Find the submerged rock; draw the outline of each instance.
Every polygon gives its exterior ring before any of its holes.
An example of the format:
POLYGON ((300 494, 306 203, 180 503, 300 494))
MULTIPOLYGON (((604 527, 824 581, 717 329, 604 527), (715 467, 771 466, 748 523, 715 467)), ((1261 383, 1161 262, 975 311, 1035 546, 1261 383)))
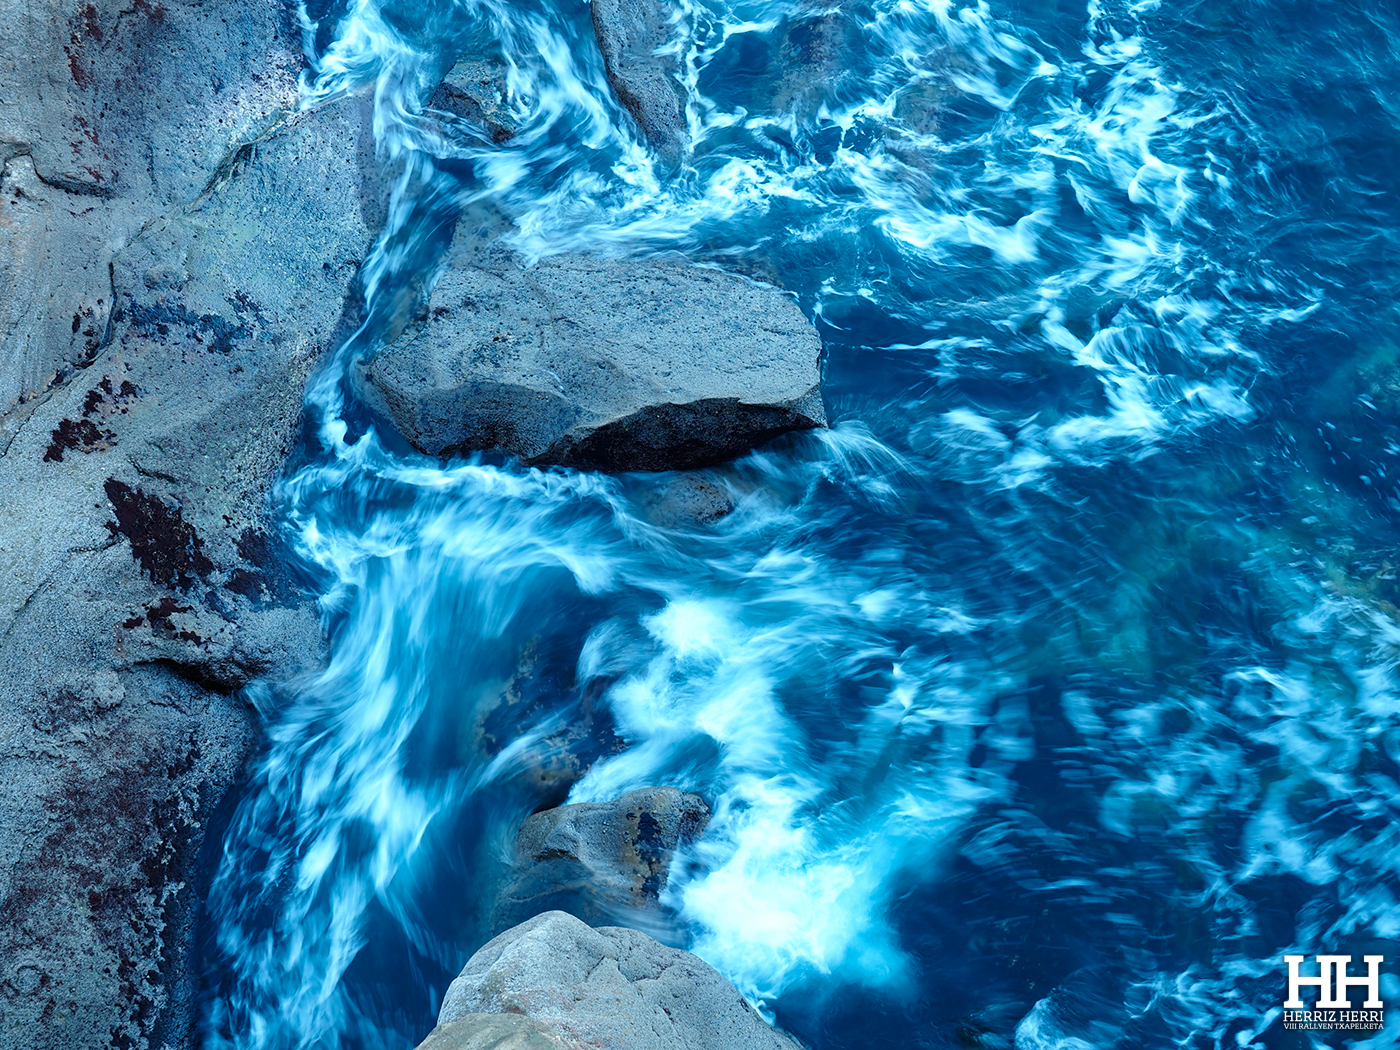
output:
POLYGON ((414 447, 434 455, 495 448, 534 463, 618 471, 682 469, 721 462, 787 431, 826 425, 820 387, 821 341, 791 297, 719 271, 668 262, 623 262, 579 256, 556 257, 523 271, 515 257, 497 251, 459 260, 442 275, 432 295, 427 323, 358 369, 358 389, 369 404, 391 418, 414 447))
POLYGON ((686 151, 687 131, 685 99, 676 75, 680 72, 679 50, 675 45, 674 22, 680 12, 661 0, 594 0, 590 5, 593 24, 603 57, 606 75, 619 101, 631 113, 660 156, 672 166, 678 163, 686 151))
MULTIPOLYGON (((364 193, 367 125, 355 99, 295 117, 231 153, 193 202, 149 220, 134 241, 88 257, 107 282, 103 318, 77 316, 74 331, 94 330, 79 360, 7 415, 8 439, 0 443, 0 666, 0 723, 6 775, 0 782, 0 856, 0 1047, 188 1046, 195 1012, 188 959, 197 894, 196 863, 207 822, 256 745, 256 719, 238 690, 260 676, 276 682, 316 668, 324 647, 318 614, 293 583, 265 516, 268 493, 295 438, 306 377, 353 316, 358 262, 373 240, 374 207, 345 207, 364 193)), ((70 213, 77 234, 59 246, 73 254, 95 249, 105 212, 70 213)), ((40 349, 59 354, 63 347, 38 335, 40 349)))
POLYGON ((567 1042, 557 1027, 517 1014, 481 1014, 473 1013, 435 1028, 416 1050, 572 1050, 578 1044, 567 1042))
POLYGON ((517 132, 517 123, 508 103, 507 68, 503 60, 494 55, 468 55, 459 59, 450 69, 429 102, 431 108, 451 113, 483 128, 495 143, 508 141, 517 132))
POLYGON ((537 813, 525 820, 516 839, 516 874, 497 895, 492 930, 500 931, 545 911, 562 909, 591 924, 617 918, 631 911, 657 911, 675 849, 697 837, 709 821, 710 811, 702 798, 666 786, 632 792, 613 802, 573 804, 537 813))
MULTIPOLYGON (((800 1050, 799 1042, 771 1028, 719 973, 695 955, 666 946, 640 932, 620 927, 591 928, 574 917, 557 911, 543 914, 494 938, 475 954, 447 991, 435 1030, 419 1048, 452 1048, 453 1022, 463 1023, 467 1033, 484 1024, 479 1015, 517 1015, 553 1028, 564 1047, 641 1050, 800 1050)), ((549 1036, 535 1028, 527 1036, 545 1041, 549 1036)), ((490 1047, 491 1043, 458 1042, 455 1046, 490 1047)))

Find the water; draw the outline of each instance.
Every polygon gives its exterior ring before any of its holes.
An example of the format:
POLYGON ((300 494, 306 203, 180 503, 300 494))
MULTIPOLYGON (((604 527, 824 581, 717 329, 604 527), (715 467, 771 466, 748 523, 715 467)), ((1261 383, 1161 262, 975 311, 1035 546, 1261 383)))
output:
MULTIPOLYGON (((263 696, 270 744, 229 828, 210 903, 206 1043, 219 1048, 410 1047, 429 1030, 446 984, 487 935, 488 898, 519 820, 535 808, 667 783, 705 795, 716 818, 673 875, 656 935, 693 949, 814 1050, 972 1046, 1043 1049, 1342 1046, 1342 1037, 1282 1031, 1283 953, 1400 954, 1398 495, 1400 441, 1400 10, 1385 0, 1184 2, 875 0, 829 9, 792 0, 686 0, 674 45, 684 64, 692 154, 678 172, 661 165, 610 96, 582 3, 355 3, 305 10, 308 104, 374 84, 379 144, 402 168, 387 231, 364 269, 370 320, 310 391, 317 432, 280 494, 287 540, 321 588, 334 643, 330 668, 290 697, 263 696), (492 457, 443 464, 418 457, 369 418, 343 381, 350 360, 373 349, 432 270, 456 215, 484 207, 510 217, 509 240, 529 259, 577 249, 627 257, 663 253, 781 281, 822 331, 830 431, 789 437, 700 476, 732 495, 736 511, 709 526, 663 527, 647 509, 657 478, 532 471, 492 457), (423 109, 444 69, 461 53, 496 54, 507 64, 515 137, 499 145, 480 127, 423 109)), ((1356 1045, 1396 1046, 1386 1030, 1356 1045)))

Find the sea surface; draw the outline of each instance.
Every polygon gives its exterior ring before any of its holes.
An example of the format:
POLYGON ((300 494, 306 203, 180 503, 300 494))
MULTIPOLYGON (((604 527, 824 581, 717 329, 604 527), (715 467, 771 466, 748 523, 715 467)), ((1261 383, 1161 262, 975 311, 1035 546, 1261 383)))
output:
POLYGON ((703 957, 812 1050, 1396 1047, 1400 1018, 1377 1034, 1284 1032, 1285 953, 1385 955, 1383 999, 1400 1000, 1400 273, 1400 6, 1393 0, 850 0, 680 0, 672 45, 688 98, 689 156, 666 167, 609 92, 586 4, 575 0, 307 0, 305 104, 372 89, 380 151, 398 176, 387 229, 363 268, 368 321, 311 386, 306 442, 277 493, 285 541, 326 611, 333 657, 319 678, 254 696, 269 723, 266 750, 226 822, 202 934, 204 1045, 221 1050, 407 1050, 430 1031, 446 985, 489 935, 491 897, 521 818, 538 808, 666 783, 705 796, 715 818, 676 862, 660 916, 618 916, 703 957), (822 333, 829 429, 788 436, 695 478, 728 493, 736 509, 708 525, 657 518, 654 493, 678 478, 527 469, 498 455, 439 462, 416 454, 357 402, 345 378, 431 281, 455 222, 474 213, 496 215, 526 262, 563 252, 682 258, 780 285, 822 333), (509 140, 430 106, 438 79, 462 55, 493 58, 508 70, 509 140), (539 771, 587 769, 572 787, 539 771))

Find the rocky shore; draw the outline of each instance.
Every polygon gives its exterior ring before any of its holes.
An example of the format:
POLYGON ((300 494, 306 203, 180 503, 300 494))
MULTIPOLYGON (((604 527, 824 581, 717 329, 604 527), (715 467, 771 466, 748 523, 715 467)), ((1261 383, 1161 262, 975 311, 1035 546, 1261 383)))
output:
MULTIPOLYGON (((269 513, 271 490, 296 440, 306 381, 361 320, 360 267, 384 223, 388 184, 375 153, 368 101, 351 96, 299 113, 300 29, 283 3, 0 2, 9 30, 0 44, 0 659, 0 946, 0 1048, 195 1046, 191 949, 205 827, 256 751, 261 725, 251 697, 272 695, 320 667, 326 646, 313 597, 300 587, 269 513)), ((351 378, 369 406, 425 454, 498 449, 529 463, 611 470, 675 469, 718 462, 784 431, 823 425, 819 339, 788 296, 738 277, 679 264, 563 257, 526 270, 507 251, 461 236, 419 321, 351 378)), ((520 834, 518 871, 495 905, 502 934, 472 959, 444 1006, 431 1046, 786 1046, 705 963, 625 928, 591 928, 552 907, 600 924, 656 905, 672 852, 704 827, 704 801, 662 788, 603 807, 566 807, 530 818, 520 834), (559 999, 571 981, 587 983, 588 996, 559 999)), ((684 152, 678 94, 654 48, 655 8, 609 2, 593 10, 612 85, 664 158, 678 164, 684 152)), ((442 106, 489 122, 495 102, 460 62, 437 97, 442 106)))

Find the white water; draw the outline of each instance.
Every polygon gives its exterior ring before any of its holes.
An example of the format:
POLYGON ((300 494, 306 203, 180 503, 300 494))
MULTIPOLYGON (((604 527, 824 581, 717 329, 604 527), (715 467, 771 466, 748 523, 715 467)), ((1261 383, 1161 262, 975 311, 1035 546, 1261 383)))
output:
MULTIPOLYGON (((1394 784, 1360 768, 1367 740, 1400 758, 1399 627, 1377 602, 1336 595, 1290 562, 1289 539, 1254 522, 1208 528, 1288 612, 1275 632, 1288 666, 1237 661, 1218 671, 1229 705, 1197 678, 1149 675, 1150 609, 1163 582, 1129 537, 1100 536, 1081 522, 1078 470, 1125 470, 1202 433, 1253 421, 1252 386, 1271 369, 1240 330, 1302 321, 1323 295, 1304 275, 1260 264, 1241 272, 1215 254, 1216 226, 1250 204, 1254 172, 1232 150, 1242 123, 1224 99, 1187 89, 1160 64, 1136 8, 1089 6, 1077 53, 1057 54, 983 4, 883 0, 854 20, 866 66, 789 93, 710 75, 743 36, 770 36, 810 9, 797 3, 687 3, 676 26, 694 152, 680 172, 666 173, 612 97, 581 5, 429 4, 408 14, 362 0, 344 15, 304 86, 308 106, 372 86, 376 137, 387 160, 406 160, 385 232, 364 270, 372 321, 422 261, 443 214, 490 200, 515 222, 507 239, 529 259, 578 250, 624 255, 676 250, 711 266, 769 257, 849 363, 865 353, 916 378, 841 387, 833 431, 800 436, 705 475, 737 504, 719 524, 680 531, 652 525, 640 499, 646 481, 470 462, 444 465, 390 451, 373 431, 352 437, 340 378, 370 336, 352 339, 311 391, 325 453, 281 490, 293 545, 328 581, 323 605, 335 628, 332 666, 287 704, 266 703, 273 728, 258 779, 231 828, 212 908, 231 975, 210 1013, 212 1043, 243 1047, 402 1044, 345 981, 377 908, 421 956, 460 966, 474 933, 443 927, 424 900, 444 846, 439 832, 490 788, 508 792, 586 695, 602 695, 626 750, 594 763, 568 799, 610 799, 632 788, 667 783, 706 795, 715 818, 666 891, 692 946, 769 1014, 785 997, 867 989, 896 1004, 917 1000, 929 964, 897 917, 903 898, 936 890, 960 862, 994 867, 1036 839, 1050 852, 1078 849, 1029 814, 1017 772, 1037 755, 1036 721, 1022 698, 1058 659, 1022 633, 1061 608, 1093 638, 1059 705, 1097 769, 1096 834, 1128 841, 1170 827, 1170 851, 1206 877, 1191 906, 1216 924, 1221 960, 1167 971, 1144 949, 1121 982, 1123 1019, 1080 1030, 1043 997, 1011 1020, 1021 1050, 1114 1045, 1137 1015, 1246 1047, 1266 1023, 1257 982, 1275 972, 1274 944, 1252 953, 1242 884, 1287 871, 1310 885, 1346 884, 1343 915, 1297 936, 1398 936, 1393 824, 1338 835, 1290 813, 1289 798, 1318 790, 1365 817, 1393 813, 1394 784), (480 710, 532 639, 577 634, 573 685, 494 760, 422 758, 480 710), (426 103, 462 41, 491 42, 504 55, 517 134, 505 144, 426 103), (984 376, 1014 385, 1027 360, 1076 384, 1054 412, 1039 401, 1022 415, 943 392, 984 376), (1064 546, 1083 541, 1097 573, 1121 574, 1105 591, 1064 578, 1064 546), (1226 864, 1213 841, 1223 820, 1239 823, 1238 855, 1226 864), (441 161, 471 161, 471 179, 448 174, 441 161), (1255 749, 1278 749, 1264 777, 1255 749)), ((1125 951, 1146 936, 1114 869, 1021 888, 1079 894, 1119 926, 1125 951)), ((535 800, 522 796, 482 819, 489 852, 535 800)), ((1195 495, 1220 501, 1218 479, 1195 495)))

